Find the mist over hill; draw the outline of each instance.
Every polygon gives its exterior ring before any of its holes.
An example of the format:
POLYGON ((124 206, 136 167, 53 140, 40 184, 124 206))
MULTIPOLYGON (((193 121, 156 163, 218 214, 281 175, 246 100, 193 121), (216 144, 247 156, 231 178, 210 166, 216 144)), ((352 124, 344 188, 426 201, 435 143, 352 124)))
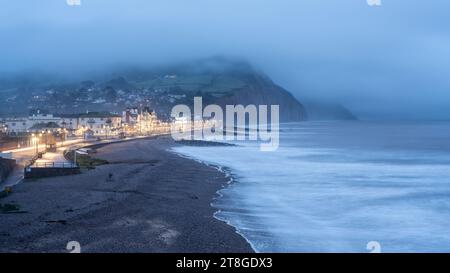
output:
MULTIPOLYGON (((272 81, 269 76, 260 71, 244 60, 237 58, 224 57, 218 56, 170 65, 149 67, 137 66, 118 69, 107 73, 88 75, 81 80, 79 76, 74 78, 52 77, 48 75, 23 75, 0 81, 0 115, 23 115, 32 109, 40 108, 55 113, 67 113, 93 111, 102 111, 121 112, 125 107, 147 106, 153 109, 163 118, 168 118, 173 105, 182 104, 192 106, 194 96, 202 96, 203 104, 234 105, 240 104, 245 105, 253 104, 260 105, 280 105, 280 118, 282 122, 302 121, 308 119, 309 114, 302 103, 297 100, 292 94, 272 81)), ((353 118, 347 109, 335 107, 321 107, 316 104, 311 113, 313 118, 321 117, 316 112, 323 112, 322 116, 340 118, 353 118)))

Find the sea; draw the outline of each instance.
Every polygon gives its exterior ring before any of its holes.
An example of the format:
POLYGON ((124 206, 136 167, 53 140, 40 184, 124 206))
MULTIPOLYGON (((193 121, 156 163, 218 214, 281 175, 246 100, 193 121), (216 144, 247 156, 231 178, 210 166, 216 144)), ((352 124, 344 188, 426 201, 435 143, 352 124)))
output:
POLYGON ((372 252, 450 252, 450 122, 442 121, 428 122, 332 121, 281 124, 280 145, 276 151, 264 152, 260 150, 260 143, 253 141, 230 142, 237 146, 209 147, 184 146, 173 148, 176 153, 216 166, 230 176, 230 183, 219 191, 219 196, 212 204, 217 210, 216 217, 235 227, 257 252, 372 252))

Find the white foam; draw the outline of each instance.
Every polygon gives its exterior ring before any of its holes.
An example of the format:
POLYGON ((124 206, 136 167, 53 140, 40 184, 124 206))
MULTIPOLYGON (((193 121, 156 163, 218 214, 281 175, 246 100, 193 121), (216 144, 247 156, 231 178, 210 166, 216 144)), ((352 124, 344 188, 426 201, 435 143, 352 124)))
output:
MULTIPOLYGON (((221 197, 214 201, 214 207, 218 208, 217 217, 233 225, 252 245, 258 252, 366 252, 366 244, 370 241, 379 241, 386 252, 410 251, 441 252, 450 251, 450 172, 448 152, 436 154, 434 150, 392 149, 375 149, 364 142, 358 143, 358 137, 370 140, 370 136, 348 134, 349 138, 357 138, 350 144, 338 145, 346 135, 334 136, 336 124, 320 123, 313 126, 309 124, 284 127, 281 146, 277 152, 261 152, 257 143, 241 143, 236 147, 176 147, 174 151, 210 164, 227 167, 236 181, 220 191, 221 197), (331 141, 318 138, 321 134, 326 134, 331 141)), ((418 142, 427 141, 422 134, 417 133, 418 142)), ((386 140, 380 147, 392 145, 386 140)), ((391 134, 388 125, 385 134, 391 134)))

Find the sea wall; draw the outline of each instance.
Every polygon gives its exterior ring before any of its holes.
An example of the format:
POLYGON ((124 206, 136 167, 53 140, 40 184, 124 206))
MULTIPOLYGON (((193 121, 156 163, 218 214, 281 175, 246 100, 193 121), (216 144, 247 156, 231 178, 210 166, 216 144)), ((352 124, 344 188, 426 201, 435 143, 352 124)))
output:
POLYGON ((66 176, 71 175, 80 174, 81 172, 79 167, 67 168, 60 168, 54 167, 40 168, 26 167, 24 171, 24 178, 27 179, 32 179, 48 177, 61 176, 66 176))
POLYGON ((0 182, 3 182, 8 176, 15 167, 16 165, 16 161, 12 159, 10 159, 0 158, 0 182))

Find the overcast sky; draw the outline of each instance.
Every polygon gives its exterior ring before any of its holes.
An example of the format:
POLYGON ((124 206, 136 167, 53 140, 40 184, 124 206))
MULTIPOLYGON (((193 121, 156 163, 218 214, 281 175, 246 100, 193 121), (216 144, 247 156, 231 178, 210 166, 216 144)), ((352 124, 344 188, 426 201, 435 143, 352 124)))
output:
POLYGON ((65 0, 0 0, 0 73, 37 69, 78 72, 120 64, 153 64, 211 56, 216 54, 239 56, 246 58, 299 98, 310 97, 326 99, 343 103, 362 118, 450 118, 450 0, 382 0, 382 7, 370 7, 365 0, 81 0, 82 6, 68 6, 65 0))

